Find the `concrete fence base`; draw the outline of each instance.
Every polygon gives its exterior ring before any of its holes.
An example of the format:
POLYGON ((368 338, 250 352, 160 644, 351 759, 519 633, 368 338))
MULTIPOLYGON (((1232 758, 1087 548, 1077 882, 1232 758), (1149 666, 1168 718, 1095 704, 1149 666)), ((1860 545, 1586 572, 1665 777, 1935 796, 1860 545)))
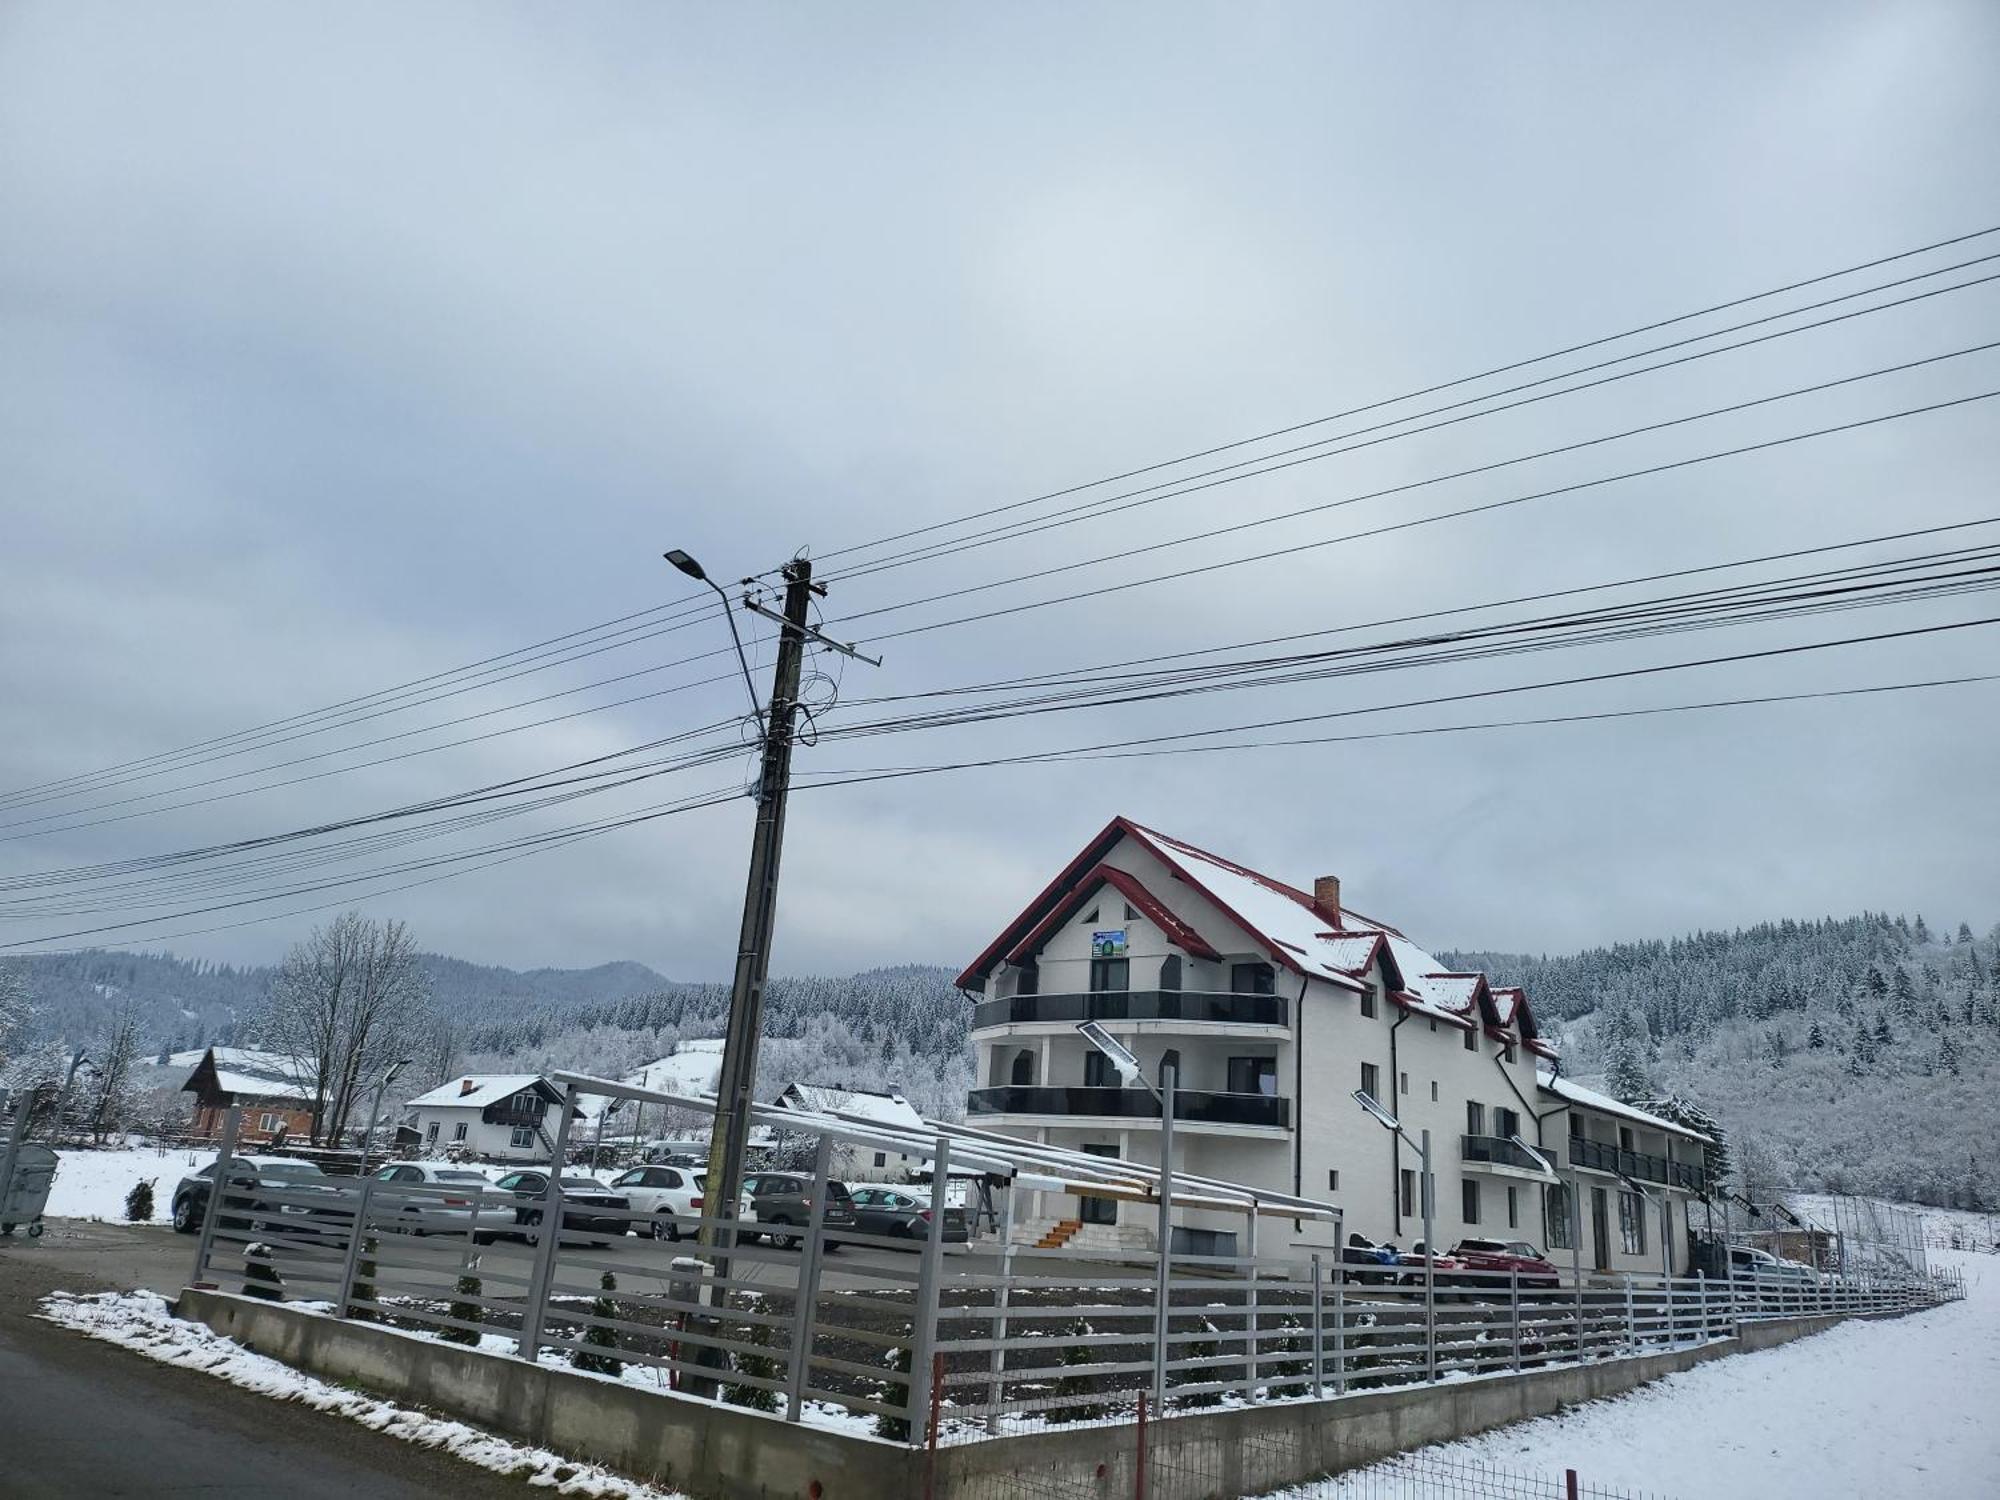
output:
MULTIPOLYGON (((269 1302, 192 1288, 182 1292, 175 1313, 291 1365, 708 1500, 770 1500, 775 1497, 870 1500, 931 1494, 938 1500, 1005 1500, 1023 1475, 1060 1479, 1081 1494, 1132 1496, 1138 1454, 1134 1424, 1065 1428, 941 1447, 935 1455, 854 1433, 786 1422, 774 1416, 654 1391, 269 1302)), ((1147 1446, 1156 1463, 1213 1478, 1218 1495, 1254 1494, 1623 1392, 1717 1357, 1781 1344, 1832 1327, 1841 1318, 1817 1316, 1746 1323, 1739 1338, 1586 1364, 1363 1392, 1321 1401, 1288 1402, 1177 1415, 1147 1424, 1147 1446)))

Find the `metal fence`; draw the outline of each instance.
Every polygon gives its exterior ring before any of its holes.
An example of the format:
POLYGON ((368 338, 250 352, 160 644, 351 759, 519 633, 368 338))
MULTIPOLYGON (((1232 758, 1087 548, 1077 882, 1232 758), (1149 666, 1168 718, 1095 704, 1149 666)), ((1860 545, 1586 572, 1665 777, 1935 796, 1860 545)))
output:
POLYGON ((958 1443, 1061 1424, 1136 1421, 1143 1401, 1154 1418, 1230 1403, 1270 1403, 1683 1347, 1727 1336, 1754 1319, 1902 1311, 1963 1295, 1956 1277, 1771 1275, 1732 1279, 1451 1273, 1430 1290, 1387 1267, 1342 1267, 1336 1258, 1175 1255, 1132 1262, 981 1240, 955 1245, 824 1227, 824 1187, 812 1193, 808 1222, 720 1248, 697 1243, 709 1218, 598 1205, 556 1186, 530 1197, 461 1182, 426 1186, 352 1177, 285 1182, 231 1171, 203 1217, 192 1280, 514 1354, 569 1361, 602 1375, 926 1445, 958 1443))

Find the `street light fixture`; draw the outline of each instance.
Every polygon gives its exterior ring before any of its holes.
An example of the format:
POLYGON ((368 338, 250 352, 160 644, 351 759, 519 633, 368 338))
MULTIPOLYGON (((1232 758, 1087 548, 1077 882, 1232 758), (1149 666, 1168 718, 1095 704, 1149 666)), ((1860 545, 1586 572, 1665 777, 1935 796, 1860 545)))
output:
POLYGON ((1420 1155, 1420 1202, 1424 1232, 1424 1270, 1427 1379, 1435 1379, 1436 1369, 1435 1302, 1435 1264, 1437 1249, 1434 1239, 1434 1214, 1430 1130, 1422 1130, 1419 1137, 1413 1137, 1396 1116, 1365 1090, 1356 1089, 1352 1096, 1365 1112, 1414 1147, 1420 1155))
POLYGON ((391 1064, 377 1084, 365 1135, 359 1175, 365 1178, 368 1173, 368 1165, 376 1124, 380 1116, 382 1100, 388 1086, 401 1071, 414 1060, 406 1057, 391 1064))
MULTIPOLYGON (((1177 1068, 1163 1059, 1158 1088, 1147 1082, 1137 1056, 1110 1036, 1098 1022, 1088 1021, 1077 1024, 1078 1034, 1117 1068, 1125 1087, 1143 1087, 1160 1104, 1162 1124, 1158 1192, 1157 1244, 1160 1258, 1156 1289, 1155 1325, 1163 1342, 1168 1328, 1173 1176, 1172 1153, 1177 1068)), ((1156 1351, 1152 1397, 1156 1410, 1164 1398, 1166 1360, 1162 1349, 1156 1351)))
POLYGON ((730 600, 722 588, 709 578, 699 561, 684 550, 675 548, 663 553, 664 559, 686 576, 711 588, 723 604, 725 620, 730 629, 761 739, 767 734, 763 713, 751 675, 741 638, 734 621, 730 600))

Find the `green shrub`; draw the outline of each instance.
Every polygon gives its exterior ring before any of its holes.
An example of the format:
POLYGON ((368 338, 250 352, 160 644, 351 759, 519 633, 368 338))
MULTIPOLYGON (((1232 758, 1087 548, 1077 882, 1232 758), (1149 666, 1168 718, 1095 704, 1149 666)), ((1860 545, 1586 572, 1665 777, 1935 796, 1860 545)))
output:
POLYGON ((128 1222, 141 1223, 150 1222, 154 1215, 154 1179, 143 1179, 134 1184, 125 1199, 125 1215, 128 1222))
POLYGON ((273 1301, 281 1301, 283 1297, 283 1281, 275 1266, 269 1246, 258 1242, 245 1246, 245 1281, 243 1287, 243 1295, 273 1301))
MULTIPOLYGON (((470 1257, 455 1284, 456 1299, 449 1304, 448 1316, 474 1325, 482 1322, 482 1309, 478 1303, 467 1299, 479 1297, 483 1294, 483 1282, 477 1274, 478 1258, 470 1257)), ((447 1326, 440 1330, 441 1339, 458 1344, 477 1347, 480 1339, 479 1329, 447 1326)))
MULTIPOLYGON (((588 1347, 571 1351, 572 1367, 589 1372, 614 1375, 622 1371, 622 1361, 595 1351, 599 1349, 617 1349, 616 1333, 598 1321, 594 1321, 584 1330, 583 1343, 588 1347)), ((600 1293, 591 1303, 591 1316, 595 1320, 604 1320, 616 1317, 616 1303, 609 1293, 616 1292, 617 1284, 613 1272, 605 1271, 601 1276, 600 1293)))
POLYGON ((1086 1321, 1076 1320, 1065 1326, 1060 1336, 1065 1340, 1060 1358, 1066 1372, 1055 1383, 1054 1394, 1060 1398, 1073 1398, 1047 1411, 1050 1422, 1066 1422, 1092 1420, 1106 1416, 1108 1408, 1103 1402, 1083 1399, 1097 1394, 1097 1382, 1091 1375, 1068 1372, 1094 1363, 1088 1344, 1092 1331, 1086 1321))
MULTIPOLYGON (((724 1386, 724 1399, 732 1404, 758 1411, 775 1412, 779 1407, 779 1392, 746 1382, 735 1382, 724 1386)), ((737 1353, 734 1361, 737 1372, 741 1375, 774 1382, 782 1379, 785 1368, 779 1359, 768 1353, 737 1353)), ((768 1348, 771 1335, 765 1324, 750 1325, 747 1340, 761 1349, 768 1348)))
MULTIPOLYGON (((361 1254, 357 1261, 355 1279, 350 1294, 351 1299, 372 1301, 378 1296, 373 1278, 377 1275, 377 1265, 373 1257, 379 1247, 375 1236, 367 1234, 362 1241, 361 1254)), ((345 1315, 355 1320, 369 1321, 375 1318, 374 1309, 365 1307, 351 1306, 343 1309, 345 1315)))
POLYGON ((883 1403, 897 1409, 900 1415, 878 1414, 873 1425, 876 1435, 890 1441, 908 1443, 911 1439, 912 1426, 907 1414, 911 1394, 909 1380, 912 1367, 912 1349, 907 1346, 900 1346, 892 1351, 888 1362, 896 1373, 897 1378, 885 1384, 882 1396, 883 1403))
MULTIPOLYGON (((1200 1367, 1174 1371, 1170 1383, 1177 1386, 1204 1384, 1222 1378, 1220 1366, 1205 1363, 1200 1367)), ((1206 1361, 1216 1359, 1220 1354, 1219 1344, 1211 1338, 1191 1341, 1181 1346, 1179 1357, 1188 1360, 1206 1361)), ((1199 1392, 1178 1399, 1183 1407, 1204 1407, 1219 1404, 1221 1397, 1219 1392, 1199 1392)), ((1201 1322, 1202 1332, 1212 1335, 1217 1332, 1212 1322, 1204 1318, 1201 1322)))

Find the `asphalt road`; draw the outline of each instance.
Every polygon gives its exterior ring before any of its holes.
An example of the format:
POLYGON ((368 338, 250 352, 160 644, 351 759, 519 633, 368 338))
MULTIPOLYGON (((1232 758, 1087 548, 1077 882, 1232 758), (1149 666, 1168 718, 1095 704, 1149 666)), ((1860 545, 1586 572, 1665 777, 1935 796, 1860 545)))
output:
POLYGON ((288 1500, 418 1500, 422 1497, 523 1497, 523 1484, 368 1429, 351 1421, 244 1391, 205 1374, 169 1368, 127 1351, 41 1322, 33 1316, 40 1298, 55 1290, 90 1291, 136 1283, 98 1276, 95 1271, 165 1260, 121 1241, 134 1235, 165 1242, 184 1277, 188 1242, 168 1233, 95 1225, 66 1245, 54 1226, 39 1245, 0 1241, 0 1496, 10 1500, 138 1496, 284 1497, 288 1500))

